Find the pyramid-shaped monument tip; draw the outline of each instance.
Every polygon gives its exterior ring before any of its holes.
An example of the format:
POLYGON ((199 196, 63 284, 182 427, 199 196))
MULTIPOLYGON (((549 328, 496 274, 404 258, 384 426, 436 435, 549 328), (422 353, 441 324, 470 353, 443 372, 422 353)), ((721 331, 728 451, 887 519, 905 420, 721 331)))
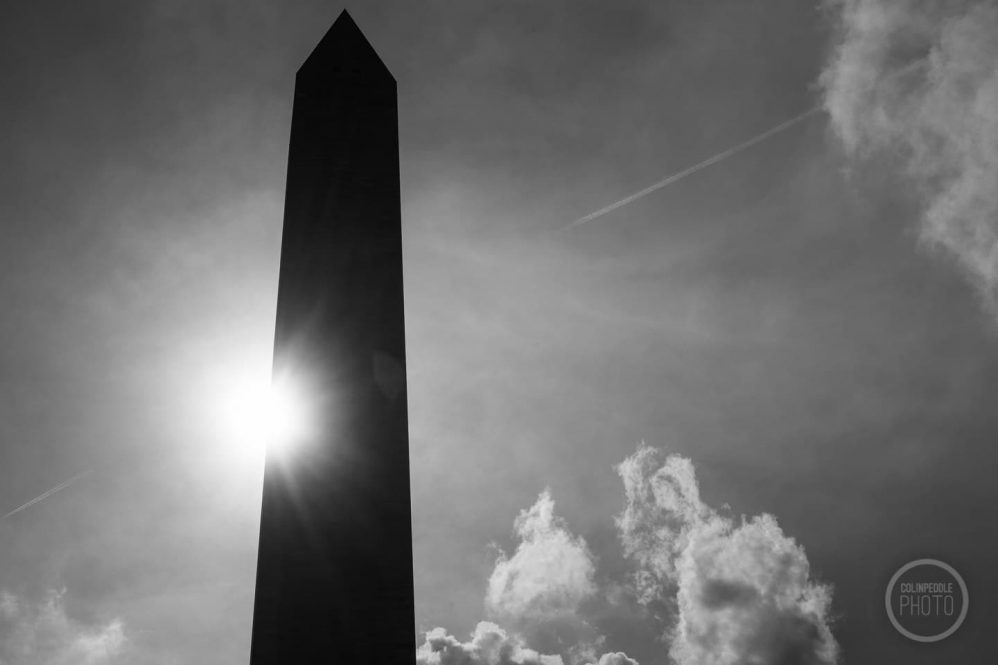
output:
POLYGON ((298 76, 326 78, 339 75, 350 75, 373 79, 386 78, 394 82, 393 76, 354 20, 347 11, 343 10, 298 70, 298 76))

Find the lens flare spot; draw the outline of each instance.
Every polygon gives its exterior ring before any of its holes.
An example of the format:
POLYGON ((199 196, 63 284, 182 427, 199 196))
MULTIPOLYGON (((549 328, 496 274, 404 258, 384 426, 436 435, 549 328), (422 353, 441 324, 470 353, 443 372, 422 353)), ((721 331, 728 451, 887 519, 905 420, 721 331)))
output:
POLYGON ((262 461, 264 454, 275 455, 287 455, 307 433, 310 421, 301 389, 287 377, 275 377, 272 382, 247 380, 235 382, 227 392, 220 410, 221 428, 227 441, 238 456, 262 461))

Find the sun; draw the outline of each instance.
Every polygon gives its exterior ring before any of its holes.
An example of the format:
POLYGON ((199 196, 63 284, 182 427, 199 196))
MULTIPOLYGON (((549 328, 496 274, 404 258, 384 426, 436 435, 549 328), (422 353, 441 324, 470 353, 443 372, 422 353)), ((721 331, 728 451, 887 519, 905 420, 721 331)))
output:
POLYGON ((295 384, 286 378, 272 382, 265 394, 263 409, 263 427, 268 437, 268 443, 279 448, 283 448, 292 445, 306 434, 308 421, 305 408, 305 400, 295 384))
POLYGON ((310 419, 306 407, 306 400, 300 387, 288 376, 274 376, 271 380, 258 376, 233 377, 221 396, 218 411, 218 426, 224 440, 236 456, 251 461, 262 461, 265 455, 288 455, 309 432, 310 419))

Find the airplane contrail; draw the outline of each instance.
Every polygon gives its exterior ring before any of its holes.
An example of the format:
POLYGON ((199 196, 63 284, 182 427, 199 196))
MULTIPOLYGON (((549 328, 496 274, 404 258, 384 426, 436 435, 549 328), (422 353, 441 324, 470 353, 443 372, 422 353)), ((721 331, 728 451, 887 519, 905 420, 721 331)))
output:
POLYGON ((765 140, 781 132, 786 130, 824 108, 822 105, 817 105, 737 145, 710 157, 611 204, 577 219, 561 228, 562 231, 577 227, 592 221, 608 213, 643 197, 657 190, 672 184, 707 167, 724 160, 765 140))
MULTIPOLYGON (((774 135, 786 130, 825 108, 823 104, 818 104, 733 147, 710 157, 611 204, 588 214, 558 229, 564 231, 583 225, 662 188, 672 184, 707 167, 722 161, 767 139, 774 135)), ((885 77, 889 80, 901 78, 930 64, 928 57, 922 57, 911 62, 885 77)))
POLYGON ((52 488, 2 516, 0 520, 3 520, 20 512, 40 502, 62 490, 68 487, 87 475, 92 473, 92 469, 88 469, 72 477, 60 484, 52 488))

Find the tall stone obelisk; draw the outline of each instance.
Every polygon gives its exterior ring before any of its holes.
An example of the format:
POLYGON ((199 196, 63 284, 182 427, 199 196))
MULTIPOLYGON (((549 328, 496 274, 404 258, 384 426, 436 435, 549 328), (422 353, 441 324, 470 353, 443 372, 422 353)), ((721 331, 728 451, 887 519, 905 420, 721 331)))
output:
POLYGON ((411 520, 405 368, 396 81, 345 10, 297 72, 290 142, 274 350, 274 373, 307 389, 310 430, 284 456, 268 451, 264 483, 251 657, 251 665, 287 665, 331 663, 413 663, 415 648, 411 520))

